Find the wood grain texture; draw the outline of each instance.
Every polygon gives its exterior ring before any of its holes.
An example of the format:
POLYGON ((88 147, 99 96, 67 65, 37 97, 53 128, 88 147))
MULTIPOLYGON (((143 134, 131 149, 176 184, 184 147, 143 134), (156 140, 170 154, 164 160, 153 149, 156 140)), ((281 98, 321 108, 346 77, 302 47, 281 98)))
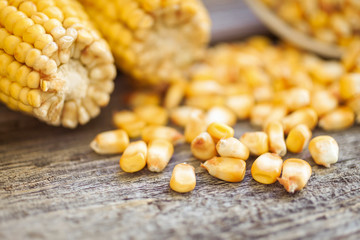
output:
MULTIPOLYGON (((121 171, 118 164, 119 155, 103 156, 97 155, 88 146, 93 137, 101 131, 112 129, 111 118, 112 112, 122 108, 122 99, 129 86, 120 75, 110 105, 102 111, 101 116, 93 120, 88 124, 75 130, 51 127, 44 124, 33 118, 10 111, 0 104, 0 240, 27 239, 201 239, 360 239, 360 126, 341 132, 331 134, 340 144, 340 161, 329 169, 314 165, 307 150, 299 155, 288 154, 285 158, 296 156, 307 160, 313 168, 313 174, 306 188, 302 191, 293 195, 288 194, 280 184, 262 185, 251 179, 250 168, 254 158, 247 160, 247 169, 244 181, 240 183, 227 183, 210 176, 191 155, 187 144, 176 147, 174 156, 166 169, 161 173, 153 173, 145 169, 137 173, 129 174, 121 171), (197 186, 193 192, 185 194, 179 194, 170 190, 168 185, 173 167, 180 162, 187 162, 196 168, 197 186)), ((239 122, 236 126, 236 137, 247 131, 255 130, 246 122, 239 122)), ((323 134, 322 130, 315 130, 315 135, 323 134)), ((226 3, 232 0, 216 1, 226 3)))
MULTIPOLYGON (((118 78, 116 90, 112 97, 111 103, 98 118, 75 130, 51 127, 39 122, 35 119, 12 112, 1 106, 0 115, 0 239, 180 239, 184 238, 203 239, 336 239, 358 239, 360 235, 360 126, 354 127, 346 131, 331 134, 340 143, 340 161, 328 169, 315 165, 306 149, 301 155, 288 154, 286 158, 296 156, 307 160, 313 168, 313 174, 306 188, 302 191, 293 195, 288 194, 280 184, 262 185, 251 179, 250 168, 254 159, 248 159, 246 177, 242 183, 229 183, 213 178, 203 169, 199 167, 200 162, 192 157, 187 144, 176 147, 175 154, 170 163, 163 173, 151 173, 146 169, 134 174, 123 173, 118 166, 119 155, 101 156, 94 153, 88 146, 92 138, 100 131, 112 129, 111 120, 112 112, 122 107, 120 103, 126 89, 122 80, 118 78), (179 194, 170 190, 168 186, 172 169, 176 163, 187 162, 196 168, 197 186, 193 192, 186 194, 179 194)), ((247 121, 236 124, 236 136, 239 137, 244 131, 254 130, 247 121)), ((316 130, 315 135, 323 134, 322 130, 316 130)))

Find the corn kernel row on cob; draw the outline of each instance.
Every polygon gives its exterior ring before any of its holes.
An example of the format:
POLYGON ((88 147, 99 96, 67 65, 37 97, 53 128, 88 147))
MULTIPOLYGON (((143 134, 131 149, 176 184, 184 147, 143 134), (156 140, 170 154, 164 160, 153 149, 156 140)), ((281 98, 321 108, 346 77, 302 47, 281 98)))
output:
POLYGON ((99 114, 99 107, 107 105, 109 96, 113 89, 113 82, 116 72, 111 53, 108 46, 89 21, 88 17, 80 4, 74 0, 9 0, 0 2, 0 100, 12 109, 28 113, 51 125, 61 125, 72 128, 76 127, 78 123, 83 124, 99 114))
POLYGON ((199 0, 119 0, 109 1, 87 0, 80 0, 80 1, 108 42, 114 55, 117 64, 122 70, 131 75, 136 79, 143 84, 156 84, 182 78, 183 70, 195 60, 203 55, 207 43, 209 39, 210 23, 206 10, 199 0))

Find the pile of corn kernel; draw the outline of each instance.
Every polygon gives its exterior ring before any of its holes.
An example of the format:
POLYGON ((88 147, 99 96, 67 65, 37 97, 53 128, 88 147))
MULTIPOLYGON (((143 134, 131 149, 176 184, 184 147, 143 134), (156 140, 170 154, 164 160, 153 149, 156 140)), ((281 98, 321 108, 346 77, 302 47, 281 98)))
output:
POLYGON ((360 22, 360 1, 356 0, 341 1, 337 0, 323 0, 319 1, 309 0, 293 0, 289 1, 275 0, 261 0, 281 18, 293 27, 324 42, 335 44, 342 46, 348 46, 355 40, 359 40, 360 22))
MULTIPOLYGON (((325 135, 312 138, 312 130, 317 126, 327 131, 337 131, 349 128, 356 122, 360 124, 360 44, 354 45, 341 61, 325 60, 282 43, 274 44, 268 39, 263 37, 254 37, 244 42, 220 45, 209 49, 204 60, 193 65, 187 75, 187 79, 179 79, 171 83, 163 94, 155 91, 139 90, 132 93, 127 102, 131 110, 122 110, 113 114, 113 122, 117 130, 100 133, 90 144, 93 150, 100 154, 123 154, 120 158, 120 168, 125 172, 134 173, 146 167, 151 171, 160 172, 164 170, 174 154, 174 145, 189 143, 193 155, 212 176, 228 182, 241 182, 245 176, 246 162, 250 155, 257 157, 251 166, 251 175, 258 183, 271 184, 277 181, 290 193, 301 190, 307 183, 312 173, 310 165, 304 160, 296 158, 282 159, 287 152, 300 153, 307 147, 315 163, 327 167, 337 162, 339 157, 339 146, 333 138, 325 135), (238 120, 249 119, 250 123, 261 130, 245 133, 238 139, 234 137, 234 126, 238 120), (168 126, 169 119, 182 130, 168 126)), ((185 163, 174 166, 170 183, 171 189, 180 193, 192 191, 196 185, 195 168, 185 163)))

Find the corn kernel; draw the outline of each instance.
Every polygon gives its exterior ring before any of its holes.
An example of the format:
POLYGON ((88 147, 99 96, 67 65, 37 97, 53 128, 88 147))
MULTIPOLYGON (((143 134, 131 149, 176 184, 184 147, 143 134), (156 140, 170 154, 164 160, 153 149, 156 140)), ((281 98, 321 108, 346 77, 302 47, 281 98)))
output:
POLYGON ((179 107, 172 109, 170 113, 170 118, 173 123, 179 126, 185 127, 190 118, 190 116, 192 112, 198 112, 194 114, 197 115, 204 115, 203 110, 196 108, 188 106, 179 106, 179 107))
POLYGON ((151 125, 166 125, 168 121, 168 115, 167 110, 159 106, 153 105, 142 105, 144 106, 139 106, 134 108, 134 112, 143 120, 148 124, 151 125))
POLYGON ((339 147, 336 141, 336 140, 329 136, 323 135, 325 136, 319 136, 312 139, 309 144, 309 149, 310 153, 316 164, 325 166, 326 167, 330 167, 330 164, 336 163, 338 161, 339 153, 339 147))
POLYGON ((258 132, 247 132, 242 135, 240 139, 240 140, 249 150, 251 155, 259 156, 260 155, 269 151, 268 135, 266 133, 261 131, 256 131, 258 132))
POLYGON ((174 128, 165 126, 146 126, 142 131, 141 138, 146 142, 150 142, 151 140, 160 139, 164 139, 169 141, 174 145, 185 142, 184 141, 184 136, 178 131, 174 128))
POLYGON ((146 125, 146 122, 141 119, 134 113, 130 111, 124 110, 117 112, 113 115, 113 122, 116 127, 122 129, 126 131, 130 138, 135 138, 140 136, 142 132, 146 125))
POLYGON ((234 135, 234 129, 229 126, 228 125, 216 122, 212 122, 207 128, 207 132, 211 135, 214 140, 215 143, 217 143, 220 139, 225 138, 233 137, 234 135))
POLYGON ((237 139, 233 137, 228 137, 230 138, 224 138, 219 140, 216 145, 216 149, 219 154, 221 157, 225 157, 238 158, 243 160, 247 160, 249 156, 249 149, 242 143, 237 139))
POLYGON ((339 107, 330 112, 329 112, 322 117, 319 121, 319 126, 323 129, 327 131, 337 131, 345 129, 351 127, 354 123, 355 119, 355 115, 351 108, 350 108, 346 106, 342 106, 344 107, 339 107))
POLYGON ((278 178, 279 183, 283 185, 286 190, 290 193, 295 193, 293 192, 298 191, 304 188, 308 181, 312 173, 312 170, 310 165, 305 161, 301 159, 294 158, 290 158, 286 160, 285 160, 282 167, 282 174, 281 178, 278 178))
POLYGON ((209 133, 205 132, 201 132, 197 137, 195 137, 191 143, 191 151, 192 153, 197 159, 205 161, 217 155, 215 144, 212 138, 209 133))
POLYGON ((214 95, 216 96, 208 95, 201 95, 199 96, 193 96, 186 98, 185 103, 186 101, 186 105, 198 108, 205 110, 209 109, 215 106, 219 106, 224 105, 224 102, 225 100, 223 96, 214 95))
POLYGON ((351 73, 343 76, 340 80, 340 94, 342 98, 342 99, 346 100, 358 94, 360 94, 360 73, 351 73))
POLYGON ((129 143, 129 138, 126 132, 122 130, 111 130, 113 131, 109 131, 103 132, 97 135, 94 140, 90 143, 90 146, 96 153, 101 154, 113 154, 122 153, 128 145, 129 143))
POLYGON ((221 106, 215 106, 207 111, 206 116, 206 125, 208 125, 212 123, 212 122, 216 122, 225 124, 231 126, 235 125, 237 119, 235 114, 232 111, 225 107, 221 106))
POLYGON ((278 121, 274 121, 267 124, 265 128, 265 132, 268 136, 269 140, 269 148, 270 152, 276 153, 280 156, 284 156, 286 153, 286 146, 284 138, 284 133, 282 124, 278 121))
POLYGON ((205 116, 202 111, 200 111, 194 110, 196 111, 190 113, 189 118, 185 126, 185 134, 184 132, 186 142, 191 143, 200 133, 205 131, 206 129, 206 121, 205 116))
POLYGON ((283 161, 279 155, 272 153, 265 153, 261 155, 260 155, 254 162, 251 168, 251 172, 252 176, 257 182, 265 184, 271 184, 276 182, 279 176, 280 178, 283 161))
POLYGON ((178 106, 182 101, 185 94, 185 91, 186 83, 182 81, 181 81, 171 84, 170 86, 167 90, 164 99, 164 107, 168 109, 172 109, 178 106))
POLYGON ((311 108, 307 107, 295 111, 284 118, 282 121, 284 128, 284 132, 287 134, 293 128, 297 125, 301 124, 305 124, 310 128, 308 129, 312 129, 316 126, 318 119, 316 112, 311 108))
POLYGON ((221 157, 212 157, 214 158, 208 160, 203 164, 201 164, 201 167, 205 168, 209 173, 211 175, 219 179, 230 182, 238 182, 242 181, 245 175, 246 168, 246 164, 243 160, 235 158, 221 157))
POLYGON ((294 111, 303 107, 305 107, 309 105, 310 103, 310 94, 309 90, 302 88, 295 87, 285 91, 284 96, 284 100, 283 100, 285 105, 289 110, 290 111, 294 111))
POLYGON ((160 172, 164 170, 171 158, 174 152, 174 148, 172 144, 172 143, 167 140, 161 139, 155 139, 149 143, 148 149, 147 162, 147 166, 150 171, 155 172, 160 172))
POLYGON ((312 94, 311 98, 311 102, 310 106, 314 109, 318 116, 321 116, 330 111, 334 109, 338 106, 338 101, 336 97, 330 92, 326 90, 317 90, 312 94))
POLYGON ((160 99, 159 94, 158 94, 154 92, 142 92, 138 91, 133 93, 126 99, 126 103, 132 107, 134 107, 146 105, 159 105, 160 103, 160 99))
POLYGON ((302 152, 310 140, 312 135, 312 133, 309 128, 305 125, 304 124, 300 124, 291 129, 287 137, 286 142, 286 146, 289 151, 294 153, 298 153, 302 152))
POLYGON ((243 95, 236 95, 227 97, 226 102, 225 100, 225 105, 235 113, 239 119, 245 119, 249 118, 251 110, 254 104, 254 98, 250 95, 245 94, 243 95))
POLYGON ((257 126, 263 126, 265 122, 272 110, 273 106, 272 104, 268 103, 261 103, 254 106, 251 111, 250 117, 250 121, 252 125, 257 126))
POLYGON ((184 193, 192 191, 195 187, 196 186, 196 182, 195 169, 190 165, 185 163, 181 163, 176 165, 173 170, 170 182, 170 188, 175 191, 180 193, 184 193))
POLYGON ((129 144, 126 148, 119 161, 120 167, 124 172, 132 173, 135 172, 142 170, 146 165, 146 161, 148 152, 146 143, 143 141, 137 141, 129 144))

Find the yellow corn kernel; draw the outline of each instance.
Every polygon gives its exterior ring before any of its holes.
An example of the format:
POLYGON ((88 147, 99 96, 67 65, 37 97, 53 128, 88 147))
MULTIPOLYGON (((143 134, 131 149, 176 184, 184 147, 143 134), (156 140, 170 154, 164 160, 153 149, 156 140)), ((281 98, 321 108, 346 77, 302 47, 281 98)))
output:
POLYGON ((205 132, 201 132, 197 137, 195 137, 191 143, 191 151, 192 153, 197 159, 205 161, 217 155, 215 144, 212 138, 209 133, 205 132))
POLYGON ((340 80, 340 96, 343 98, 341 99, 347 100, 354 96, 358 94, 360 94, 360 73, 351 73, 344 75, 340 80))
POLYGON ((143 141, 137 141, 129 144, 126 148, 120 159, 119 164, 121 169, 125 172, 131 173, 139 171, 143 169, 146 165, 146 161, 148 152, 146 143, 143 141))
POLYGON ((203 112, 195 110, 195 111, 190 113, 189 118, 185 126, 185 134, 184 132, 186 142, 191 143, 200 133, 205 131, 206 129, 206 121, 205 116, 203 113, 203 112))
POLYGON ((174 167, 170 181, 170 188, 175 191, 180 193, 184 193, 192 191, 195 187, 196 186, 196 182, 195 169, 191 165, 184 163, 180 163, 182 164, 178 164, 174 167))
POLYGON ((316 81, 322 84, 328 84, 339 80, 343 74, 344 72, 344 68, 341 64, 340 62, 334 61, 326 61, 328 62, 323 61, 317 68, 316 67, 312 73, 312 74, 316 81))
POLYGON ((160 103, 160 98, 158 93, 154 92, 147 92, 143 91, 143 92, 138 91, 131 94, 130 95, 126 101, 126 103, 132 107, 134 107, 146 105, 159 105, 160 103))
POLYGON ((262 126, 264 125, 267 118, 271 112, 273 107, 273 105, 269 103, 261 103, 254 106, 251 111, 250 117, 250 121, 252 125, 257 126, 262 126))
POLYGON ((186 101, 186 105, 198 108, 205 110, 209 109, 215 106, 219 106, 224 105, 224 102, 225 100, 223 96, 219 96, 217 95, 213 96, 209 95, 202 95, 200 96, 194 96, 186 98, 185 103, 186 101))
POLYGON ((268 124, 272 122, 276 122, 280 121, 281 122, 284 117, 288 114, 288 110, 286 106, 280 105, 274 105, 271 111, 265 119, 262 125, 263 129, 265 129, 268 124))
POLYGON ((204 115, 203 110, 196 108, 188 106, 183 106, 180 106, 171 110, 170 114, 170 118, 173 123, 179 126, 184 127, 185 127, 190 118, 191 113, 194 112, 198 112, 198 113, 194 115, 204 115))
POLYGON ((278 121, 274 121, 269 123, 268 123, 264 130, 267 135, 268 135, 269 141, 269 148, 270 152, 276 153, 280 156, 284 156, 286 153, 286 146, 284 138, 284 132, 282 124, 278 121))
POLYGON ((330 92, 326 90, 318 90, 314 92, 313 93, 311 97, 311 102, 310 106, 314 109, 318 116, 321 116, 330 111, 334 109, 338 106, 338 101, 336 97, 330 92))
POLYGON ((237 139, 233 137, 228 137, 230 138, 224 138, 219 140, 216 145, 216 149, 219 154, 221 157, 225 157, 238 158, 244 160, 244 161, 248 159, 249 155, 249 149, 242 143, 237 139))
POLYGON ((153 172, 159 172, 163 171, 169 162, 174 152, 174 148, 172 144, 172 143, 167 140, 161 139, 157 139, 150 141, 150 142, 148 146, 147 165, 148 169, 153 172))
POLYGON ((166 125, 168 121, 168 114, 165 108, 159 107, 161 106, 151 105, 142 105, 144 106, 139 106, 134 108, 134 112, 143 120, 148 124, 151 125, 166 125))
POLYGON ((271 184, 276 182, 279 176, 280 178, 283 161, 279 155, 272 153, 265 153, 261 155, 253 162, 253 164, 251 168, 251 172, 252 176, 257 182, 265 184, 271 184))
POLYGON ((326 167, 330 167, 330 164, 333 164, 337 162, 339 157, 339 147, 335 139, 330 136, 329 136, 323 135, 325 136, 319 136, 312 139, 309 144, 309 150, 312 157, 316 164, 325 166, 326 167))
POLYGON ((101 154, 113 154, 122 153, 128 145, 129 143, 129 138, 126 132, 122 130, 111 130, 113 131, 109 131, 103 132, 97 135, 94 140, 90 143, 90 146, 96 153, 101 154))
POLYGON ((185 142, 184 141, 184 136, 178 131, 174 128, 165 126, 146 126, 142 131, 141 137, 145 142, 149 142, 156 139, 164 139, 169 141, 174 145, 185 142))
POLYGON ((286 190, 290 193, 294 193, 295 191, 299 191, 304 188, 308 181, 312 173, 312 170, 310 165, 305 161, 301 159, 294 158, 290 158, 286 160, 285 160, 282 167, 282 174, 281 178, 278 178, 279 183, 283 185, 286 190))
POLYGON ((182 101, 185 94, 185 90, 186 84, 184 81, 180 81, 172 84, 170 86, 167 90, 164 99, 164 107, 168 109, 172 109, 178 106, 179 106, 182 101))
POLYGON ((226 107, 220 106, 215 106, 207 111, 206 116, 206 125, 208 125, 212 123, 212 122, 216 122, 225 124, 231 126, 235 125, 237 119, 235 114, 230 110, 226 107))
POLYGON ((308 126, 308 128, 312 130, 317 124, 318 118, 316 112, 311 108, 307 107, 295 111, 284 118, 283 118, 282 122, 284 127, 284 131, 286 134, 290 132, 291 129, 300 124, 304 124, 308 126))
POLYGON ((211 175, 219 179, 230 182, 238 182, 242 181, 245 175, 246 168, 246 164, 244 160, 239 159, 235 158, 221 157, 213 157, 213 158, 206 161, 205 163, 201 164, 201 167, 205 168, 209 173, 211 175))
POLYGON ((191 81, 186 90, 186 94, 188 97, 195 96, 218 95, 222 94, 222 85, 221 85, 217 82, 213 80, 203 80, 199 81, 191 81))
POLYGON ((247 132, 242 135, 240 139, 240 140, 249 150, 251 155, 259 156, 260 155, 269 151, 269 143, 268 136, 265 132, 259 131, 255 132, 247 132))
POLYGON ((299 124, 290 130, 286 140, 286 146, 289 151, 294 153, 298 153, 302 152, 310 140, 312 135, 312 133, 309 128, 305 125, 303 124, 299 124))
POLYGON ((234 135, 234 129, 231 127, 225 124, 216 122, 212 122, 207 128, 207 131, 211 136, 214 140, 215 143, 217 143, 220 139, 225 138, 233 137, 234 135))
POLYGON ((135 113, 132 112, 127 110, 123 110, 123 111, 116 112, 113 116, 113 122, 116 127, 122 129, 126 131, 130 138, 135 138, 140 136, 142 132, 146 125, 146 122, 138 117, 135 113))
POLYGON ((272 100, 274 96, 274 92, 271 86, 260 86, 253 89, 253 95, 256 103, 264 102, 268 102, 272 101, 272 100))
POLYGON ((339 107, 330 112, 329 112, 322 117, 319 121, 319 126, 323 129, 327 131, 337 131, 345 129, 351 127, 354 123, 355 119, 355 115, 353 111, 350 107, 344 106, 343 107, 339 107))
POLYGON ((245 94, 243 95, 236 95, 227 97, 225 101, 225 106, 226 106, 234 112, 239 119, 245 119, 249 118, 251 110, 254 104, 254 99, 251 95, 245 94))
POLYGON ((294 111, 303 107, 305 107, 309 105, 310 103, 310 94, 309 90, 303 88, 295 87, 285 91, 283 97, 284 98, 283 100, 285 105, 289 110, 290 111, 294 111))

